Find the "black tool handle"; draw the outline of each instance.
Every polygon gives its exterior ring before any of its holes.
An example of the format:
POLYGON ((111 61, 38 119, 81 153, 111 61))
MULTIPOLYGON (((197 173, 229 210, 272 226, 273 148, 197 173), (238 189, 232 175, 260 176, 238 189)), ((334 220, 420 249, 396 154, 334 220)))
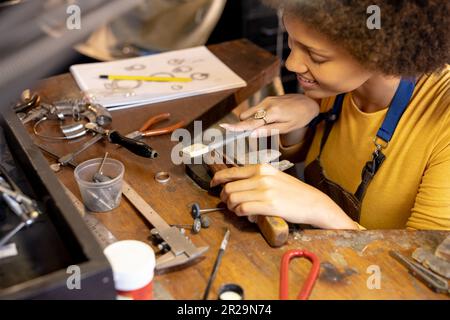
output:
POLYGON ((110 142, 116 144, 120 145, 135 154, 147 158, 156 158, 158 155, 158 153, 148 145, 146 143, 132 139, 127 138, 116 131, 111 131, 108 136, 110 142))

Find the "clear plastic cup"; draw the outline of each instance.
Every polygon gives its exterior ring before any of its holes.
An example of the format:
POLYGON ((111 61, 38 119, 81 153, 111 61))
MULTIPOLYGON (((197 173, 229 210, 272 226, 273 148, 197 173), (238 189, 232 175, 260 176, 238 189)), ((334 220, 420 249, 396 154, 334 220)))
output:
POLYGON ((102 169, 102 175, 111 178, 111 180, 102 182, 94 182, 94 176, 97 172, 103 159, 99 158, 97 159, 91 159, 80 164, 75 168, 74 175, 79 187, 83 202, 88 210, 94 212, 105 212, 110 211, 118 207, 120 203, 122 195, 122 184, 124 173, 124 166, 120 161, 113 159, 106 159, 102 169))

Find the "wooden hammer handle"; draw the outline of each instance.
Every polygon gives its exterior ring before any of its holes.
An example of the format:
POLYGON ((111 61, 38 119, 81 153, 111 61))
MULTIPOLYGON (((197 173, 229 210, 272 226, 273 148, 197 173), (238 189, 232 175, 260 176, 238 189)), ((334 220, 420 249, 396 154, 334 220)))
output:
MULTIPOLYGON (((261 232, 266 240, 270 246, 275 247, 279 247, 283 245, 287 242, 289 231, 289 227, 285 220, 279 217, 260 215, 257 218, 256 222, 261 232)), ((207 166, 214 175, 217 172, 228 168, 227 164, 211 164, 207 166)))

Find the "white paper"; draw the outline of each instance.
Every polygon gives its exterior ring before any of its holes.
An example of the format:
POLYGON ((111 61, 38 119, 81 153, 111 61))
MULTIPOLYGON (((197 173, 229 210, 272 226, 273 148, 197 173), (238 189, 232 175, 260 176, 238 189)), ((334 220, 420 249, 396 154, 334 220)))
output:
POLYGON ((246 86, 246 82, 237 75, 204 46, 174 51, 148 56, 109 62, 82 64, 71 66, 70 70, 81 90, 94 102, 99 103, 109 108, 119 109, 154 103, 203 94, 227 90, 246 86), (191 82, 155 82, 99 79, 99 75, 155 76, 193 78, 191 82))

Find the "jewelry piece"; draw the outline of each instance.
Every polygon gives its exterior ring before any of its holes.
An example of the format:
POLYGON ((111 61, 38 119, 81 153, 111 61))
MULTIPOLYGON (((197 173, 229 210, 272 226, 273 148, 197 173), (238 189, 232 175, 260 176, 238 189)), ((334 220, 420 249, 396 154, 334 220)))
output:
POLYGON ((254 115, 254 120, 255 118, 257 120, 262 119, 265 123, 267 126, 268 122, 266 118, 267 114, 266 110, 258 110, 254 115))
POLYGON ((169 173, 167 172, 159 172, 155 175, 155 179, 158 183, 163 184, 167 183, 171 178, 169 173))

